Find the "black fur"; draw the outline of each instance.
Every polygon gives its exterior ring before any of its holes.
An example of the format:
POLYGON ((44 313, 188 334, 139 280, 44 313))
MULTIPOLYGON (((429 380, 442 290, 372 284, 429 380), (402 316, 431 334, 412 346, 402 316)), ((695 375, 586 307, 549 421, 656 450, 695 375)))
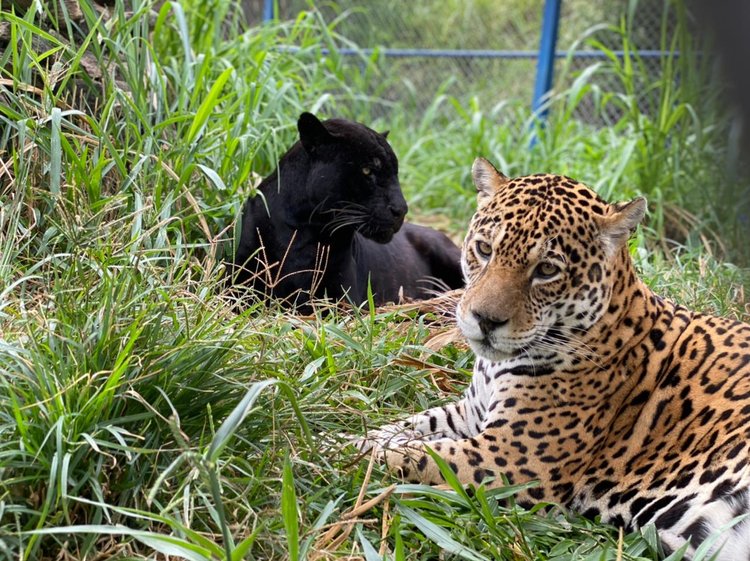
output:
POLYGON ((234 284, 244 285, 298 307, 309 303, 311 294, 316 299, 326 296, 336 300, 346 297, 356 304, 366 302, 369 277, 376 305, 398 300, 401 292, 408 298, 424 298, 443 285, 455 289, 463 285, 459 248, 443 234, 429 228, 403 223, 407 208, 398 179, 398 161, 384 134, 380 134, 361 124, 342 119, 332 119, 322 122, 310 113, 303 113, 298 120, 299 139, 279 161, 278 168, 259 185, 259 195, 248 199, 243 210, 241 235, 232 270, 234 284))

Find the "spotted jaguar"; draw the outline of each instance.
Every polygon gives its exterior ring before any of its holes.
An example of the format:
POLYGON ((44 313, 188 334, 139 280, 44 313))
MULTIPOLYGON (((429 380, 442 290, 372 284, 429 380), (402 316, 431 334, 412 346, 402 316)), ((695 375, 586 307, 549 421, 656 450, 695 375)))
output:
POLYGON ((467 286, 456 309, 457 324, 476 355, 472 381, 460 400, 367 433, 360 445, 376 449, 379 458, 408 481, 438 484, 444 479, 426 447, 445 460, 463 483, 494 485, 538 481, 519 496, 520 502, 551 501, 628 530, 654 523, 666 552, 685 547, 690 560, 701 543, 718 534, 711 551, 719 561, 750 560, 750 325, 696 312, 658 296, 637 276, 627 241, 646 213, 646 200, 640 197, 625 203, 609 204, 584 185, 564 176, 542 174, 509 179, 480 157, 471 170, 479 201, 462 248, 462 266, 467 286))

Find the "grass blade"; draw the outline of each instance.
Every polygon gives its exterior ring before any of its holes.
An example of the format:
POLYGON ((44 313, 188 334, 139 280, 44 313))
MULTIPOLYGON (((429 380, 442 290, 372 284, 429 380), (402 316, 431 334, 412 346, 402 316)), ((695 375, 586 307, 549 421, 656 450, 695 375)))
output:
POLYGON ((205 125, 208 119, 218 102, 219 95, 223 89, 225 84, 234 71, 231 67, 225 69, 219 76, 211 88, 208 94, 199 107, 187 135, 187 143, 193 143, 205 125))
POLYGON ((435 524, 416 511, 408 507, 401 505, 399 511, 404 519, 406 519, 419 529, 425 536, 439 546, 442 550, 470 561, 490 561, 490 559, 481 554, 466 547, 454 540, 446 530, 435 524))
POLYGON ((232 436, 240 426, 262 390, 277 383, 278 382, 274 379, 253 383, 243 398, 221 425, 217 431, 206 454, 206 459, 211 462, 215 462, 223 449, 228 443, 232 436))
POLYGON ((296 561, 299 559, 299 532, 298 509, 297 500, 294 485, 294 477, 290 460, 287 455, 284 463, 282 481, 281 504, 282 514, 288 547, 289 560, 296 561))
POLYGON ((60 192, 62 165, 61 128, 62 113, 60 109, 56 107, 52 109, 51 116, 50 151, 50 169, 49 173, 50 181, 49 186, 50 192, 54 198, 58 197, 60 192))

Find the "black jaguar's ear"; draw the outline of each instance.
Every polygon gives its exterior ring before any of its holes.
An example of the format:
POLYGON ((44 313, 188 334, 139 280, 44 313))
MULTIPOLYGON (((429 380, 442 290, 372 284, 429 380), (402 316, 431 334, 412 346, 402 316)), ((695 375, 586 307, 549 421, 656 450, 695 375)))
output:
POLYGON ((385 131, 380 133, 380 134, 382 137, 387 139, 388 136, 390 131, 388 130, 385 131))
POLYGON ((314 114, 307 112, 303 112, 299 118, 297 124, 301 142, 306 152, 313 154, 318 146, 331 142, 333 138, 320 120, 314 114))
POLYGON ((473 181, 477 189, 478 203, 480 206, 487 202, 492 196, 496 192, 508 183, 509 179, 495 168, 489 161, 481 157, 477 157, 472 166, 472 175, 473 181))

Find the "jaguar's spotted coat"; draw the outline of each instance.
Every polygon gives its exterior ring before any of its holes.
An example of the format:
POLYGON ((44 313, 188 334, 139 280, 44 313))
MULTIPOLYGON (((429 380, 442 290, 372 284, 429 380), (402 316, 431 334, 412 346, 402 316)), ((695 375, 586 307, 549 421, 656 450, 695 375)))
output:
POLYGON ((654 522, 668 551, 690 542, 689 556, 704 539, 725 528, 716 546, 721 561, 750 560, 750 519, 737 521, 736 517, 750 513, 750 325, 697 313, 656 296, 636 275, 626 244, 630 233, 642 219, 647 206, 641 197, 625 204, 609 205, 584 185, 562 176, 544 175, 507 179, 483 158, 474 162, 473 175, 478 191, 478 208, 464 242, 462 264, 468 287, 457 308, 458 324, 477 355, 473 379, 462 400, 367 434, 367 442, 379 450, 383 460, 409 480, 433 483, 443 482, 435 463, 423 450, 427 445, 446 460, 464 483, 478 483, 492 476, 497 485, 505 475, 511 482, 540 481, 520 499, 554 501, 628 529, 654 522))

